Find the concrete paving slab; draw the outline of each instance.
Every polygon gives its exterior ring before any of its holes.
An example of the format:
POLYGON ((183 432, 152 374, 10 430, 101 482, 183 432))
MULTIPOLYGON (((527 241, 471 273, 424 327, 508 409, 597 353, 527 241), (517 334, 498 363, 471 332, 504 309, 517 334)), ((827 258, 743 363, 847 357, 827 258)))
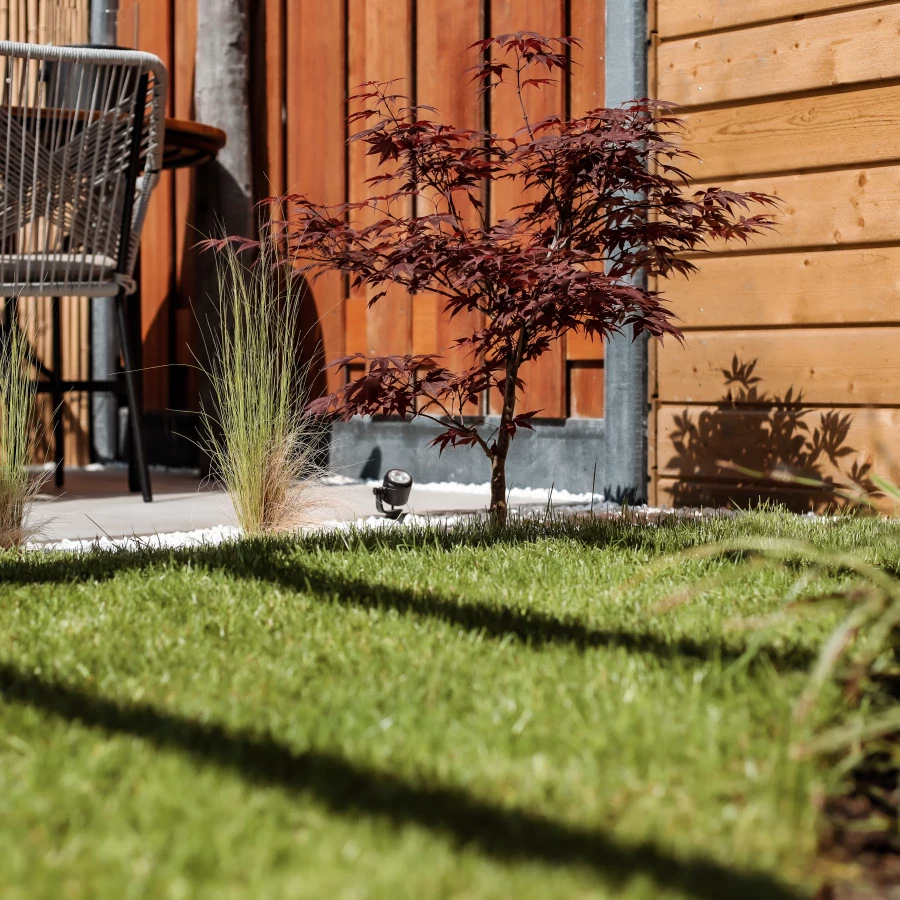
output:
MULTIPOLYGON (((152 473, 154 501, 146 505, 139 494, 127 493, 127 474, 123 467, 108 467, 99 469, 66 469, 66 485, 61 490, 48 482, 32 507, 32 521, 39 530, 33 540, 42 542, 72 539, 116 538, 192 531, 237 523, 228 493, 204 481, 195 473, 156 471, 152 473)), ((311 515, 312 522, 345 521, 377 515, 371 485, 353 483, 317 485, 315 508, 311 515)), ((437 515, 485 511, 489 498, 487 487, 477 490, 432 489, 414 485, 407 508, 412 514, 437 515)), ((531 499, 511 506, 534 506, 531 499)))

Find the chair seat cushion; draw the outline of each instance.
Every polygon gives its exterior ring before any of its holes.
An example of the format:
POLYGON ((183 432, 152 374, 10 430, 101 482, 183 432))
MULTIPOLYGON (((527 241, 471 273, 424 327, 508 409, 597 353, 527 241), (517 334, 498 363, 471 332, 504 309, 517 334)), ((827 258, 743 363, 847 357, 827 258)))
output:
POLYGON ((116 275, 117 262, 112 258, 100 255, 66 254, 0 254, 0 296, 105 296, 117 294, 120 285, 132 280, 116 275))

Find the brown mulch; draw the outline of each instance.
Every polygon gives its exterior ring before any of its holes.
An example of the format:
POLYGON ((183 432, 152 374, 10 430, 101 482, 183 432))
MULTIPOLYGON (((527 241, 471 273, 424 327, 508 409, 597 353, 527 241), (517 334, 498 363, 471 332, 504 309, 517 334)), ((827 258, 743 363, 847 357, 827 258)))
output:
MULTIPOLYGON (((900 900, 900 832, 897 827, 900 814, 900 753, 887 750, 869 753, 852 771, 849 782, 842 792, 826 799, 822 808, 823 825, 819 845, 821 862, 827 882, 816 896, 818 900, 900 900)), ((891 743, 900 745, 900 734, 891 743)))

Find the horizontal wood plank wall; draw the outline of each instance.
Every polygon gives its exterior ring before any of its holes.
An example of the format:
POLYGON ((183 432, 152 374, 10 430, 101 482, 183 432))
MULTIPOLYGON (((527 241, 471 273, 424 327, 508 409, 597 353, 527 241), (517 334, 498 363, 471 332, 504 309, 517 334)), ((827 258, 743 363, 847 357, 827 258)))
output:
POLYGON ((789 93, 896 77, 900 74, 900 58, 894 51, 894 43, 900 24, 900 7, 879 7, 845 11, 838 15, 819 16, 665 42, 659 47, 658 68, 658 91, 670 101, 684 105, 709 104, 759 97, 760 77, 764 78, 770 94, 789 93))
POLYGON ((863 5, 868 0, 763 0, 759 2, 736 0, 658 0, 657 15, 659 34, 671 39, 679 36, 749 25, 863 5))
POLYGON ((760 472, 783 466, 821 478, 864 483, 872 469, 894 479, 900 475, 900 364, 895 360, 900 319, 900 65, 890 48, 900 27, 900 2, 865 3, 830 0, 770 0, 758 4, 711 0, 657 0, 655 46, 656 96, 679 103, 687 125, 682 141, 702 159, 688 167, 697 185, 776 194, 784 203, 777 230, 749 244, 694 257, 700 271, 688 281, 680 277, 658 283, 683 321, 687 345, 660 348, 654 374, 655 502, 708 504, 768 497, 803 508, 822 500, 776 482, 753 487, 723 463, 734 462, 760 472))

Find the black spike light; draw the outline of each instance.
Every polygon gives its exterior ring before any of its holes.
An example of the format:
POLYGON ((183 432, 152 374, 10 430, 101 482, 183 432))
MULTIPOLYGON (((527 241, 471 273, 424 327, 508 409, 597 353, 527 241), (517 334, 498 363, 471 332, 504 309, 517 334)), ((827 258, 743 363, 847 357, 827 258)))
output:
POLYGON ((395 468, 387 471, 384 477, 382 486, 373 488, 377 510, 389 518, 398 519, 407 514, 405 510, 397 508, 403 506, 408 502, 413 480, 411 474, 404 470, 395 468), (386 510, 385 504, 392 508, 386 510))

